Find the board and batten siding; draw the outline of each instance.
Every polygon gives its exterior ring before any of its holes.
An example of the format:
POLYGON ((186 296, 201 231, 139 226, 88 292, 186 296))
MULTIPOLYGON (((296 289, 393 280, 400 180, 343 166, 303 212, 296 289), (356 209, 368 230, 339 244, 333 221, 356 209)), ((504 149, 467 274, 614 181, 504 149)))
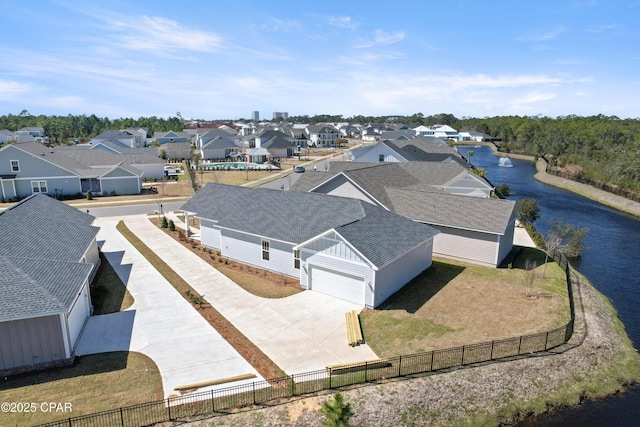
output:
POLYGON ((293 251, 294 244, 271 239, 226 229, 221 229, 221 252, 222 256, 250 265, 289 276, 299 278, 299 270, 294 268, 293 251), (269 260, 262 259, 262 243, 263 239, 269 241, 269 260))
POLYGON ((432 265, 432 242, 431 238, 428 242, 419 246, 383 267, 375 272, 374 289, 375 287, 374 307, 378 306, 392 295, 398 291, 414 278, 432 265))
POLYGON ((434 237, 433 254, 485 265, 496 267, 496 261, 498 250, 498 235, 478 232, 474 231, 450 228, 428 224, 441 232, 434 237))
POLYGON ((60 314, 5 322, 0 323, 0 370, 37 365, 67 359, 69 356, 65 348, 60 314))
POLYGON ((361 200, 372 204, 376 204, 373 200, 366 195, 362 190, 358 188, 351 182, 342 175, 337 175, 335 178, 313 190, 313 192, 342 197, 361 200))
POLYGON ((373 308, 374 299, 373 290, 373 281, 374 275, 372 267, 363 260, 347 245, 334 233, 331 234, 315 241, 311 242, 301 249, 301 260, 300 283, 303 288, 309 289, 310 282, 309 278, 310 270, 314 266, 333 271, 340 272, 363 277, 363 281, 365 300, 361 303, 369 308, 373 308))
POLYGON ((207 220, 200 218, 201 243, 205 246, 219 250, 222 248, 221 243, 221 233, 219 228, 215 226, 213 221, 207 220))

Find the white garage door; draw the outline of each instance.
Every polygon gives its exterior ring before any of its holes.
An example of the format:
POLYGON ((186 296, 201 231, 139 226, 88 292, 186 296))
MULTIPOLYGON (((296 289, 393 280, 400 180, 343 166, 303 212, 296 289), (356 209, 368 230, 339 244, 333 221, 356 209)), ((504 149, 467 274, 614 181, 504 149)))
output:
POLYGON ((363 305, 365 304, 365 285, 364 278, 346 273, 321 268, 313 265, 310 272, 311 289, 323 293, 352 302, 363 305))
POLYGON ((89 304, 86 289, 83 289, 81 294, 78 298, 68 317, 70 335, 72 348, 74 347, 86 320, 90 313, 89 304))

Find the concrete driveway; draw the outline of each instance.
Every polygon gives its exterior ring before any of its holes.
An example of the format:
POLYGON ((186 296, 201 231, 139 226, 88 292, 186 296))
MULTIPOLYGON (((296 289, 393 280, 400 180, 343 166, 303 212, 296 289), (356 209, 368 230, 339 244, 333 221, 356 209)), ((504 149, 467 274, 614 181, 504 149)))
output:
POLYGON ((76 355, 93 354, 114 351, 136 351, 149 356, 158 366, 162 379, 165 396, 179 394, 172 389, 177 386, 253 373, 258 377, 254 379, 201 388, 197 391, 203 391, 251 382, 262 379, 258 372, 233 349, 200 315, 146 260, 115 228, 119 218, 97 218, 93 224, 100 227, 98 241, 103 243, 101 249, 136 301, 131 308, 122 312, 89 317, 76 349, 76 355))
POLYGON ((305 291, 290 297, 278 299, 270 299, 258 297, 245 291, 189 250, 157 228, 144 215, 126 217, 125 222, 128 227, 195 289, 202 295, 228 320, 289 375, 323 369, 328 365, 377 359, 376 355, 366 344, 351 348, 347 343, 344 313, 350 310, 361 310, 362 306, 313 291, 305 291))

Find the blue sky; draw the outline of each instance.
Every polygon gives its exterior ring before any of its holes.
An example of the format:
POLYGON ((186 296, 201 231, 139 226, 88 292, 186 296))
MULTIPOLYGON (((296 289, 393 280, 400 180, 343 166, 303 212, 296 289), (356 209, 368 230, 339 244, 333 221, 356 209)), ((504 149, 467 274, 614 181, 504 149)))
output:
POLYGON ((251 112, 258 109, 261 118, 270 119, 273 111, 284 111, 292 115, 342 114, 345 118, 355 115, 400 115, 450 113, 456 116, 539 115, 552 116, 601 114, 640 118, 640 4, 639 0, 433 1, 225 1, 104 0, 100 2, 13 0, 0 3, 0 114, 19 114, 24 108, 34 115, 94 114, 112 118, 149 116, 168 117, 180 112, 184 118, 225 119, 251 118, 251 112))

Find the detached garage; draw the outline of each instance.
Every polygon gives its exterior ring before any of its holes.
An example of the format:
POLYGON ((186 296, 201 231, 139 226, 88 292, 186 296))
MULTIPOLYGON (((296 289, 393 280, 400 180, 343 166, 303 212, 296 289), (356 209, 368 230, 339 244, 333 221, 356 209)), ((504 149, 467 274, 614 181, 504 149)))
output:
POLYGON ((377 306, 430 266, 434 236, 439 232, 431 227, 408 219, 363 201, 314 193, 290 192, 257 188, 253 189, 216 184, 208 184, 180 209, 200 218, 202 245, 220 250, 223 257, 299 279, 301 287, 330 295, 371 308, 377 306))

